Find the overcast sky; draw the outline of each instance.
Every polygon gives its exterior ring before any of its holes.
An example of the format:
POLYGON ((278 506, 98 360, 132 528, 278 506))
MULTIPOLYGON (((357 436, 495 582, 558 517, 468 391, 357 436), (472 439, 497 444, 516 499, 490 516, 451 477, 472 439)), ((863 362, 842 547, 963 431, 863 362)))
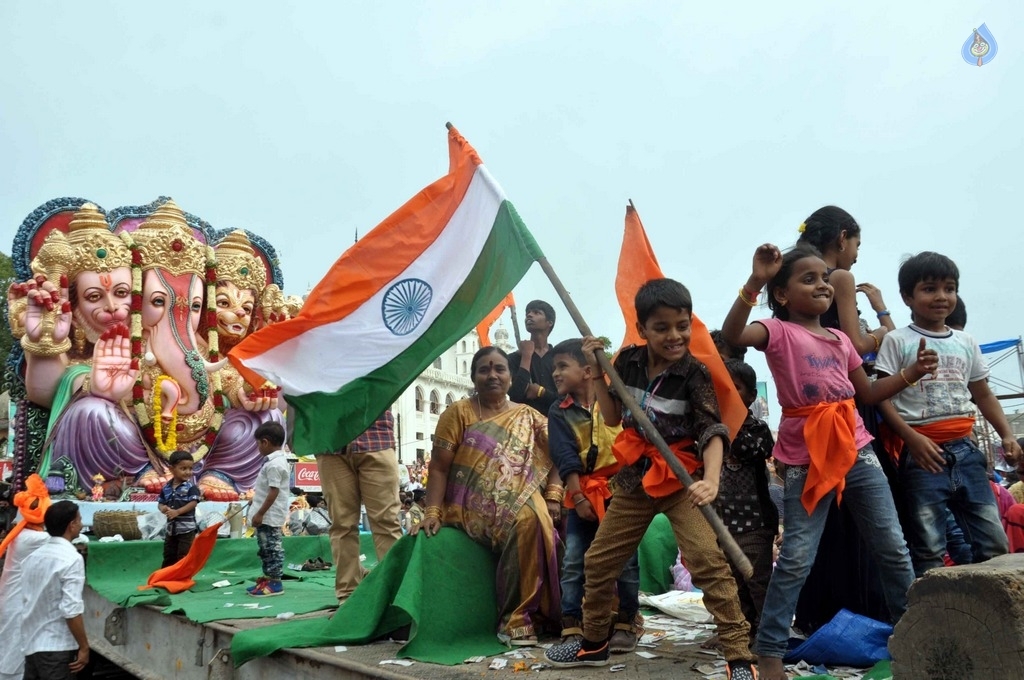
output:
MULTIPOLYGON (((690 286, 698 315, 717 328, 749 271, 750 254, 764 240, 791 246, 799 223, 818 206, 834 202, 850 211, 862 225, 864 241, 854 275, 881 287, 898 326, 910 321, 895 284, 900 259, 926 248, 947 253, 958 262, 971 331, 982 342, 1021 336, 1021 174, 1024 109, 1024 5, 1019 0, 843 3, 839 2, 517 2, 282 3, 278 2, 5 2, 0 5, 0 248, 7 252, 20 221, 39 204, 59 196, 82 196, 106 208, 143 204, 163 193, 219 229, 245 227, 268 238, 280 253, 288 293, 301 293, 317 282, 346 247, 448 168, 444 122, 450 119, 473 144, 521 214, 594 330, 619 341, 624 327, 612 290, 627 198, 634 199, 665 273, 690 286), (999 43, 998 57, 980 69, 962 61, 960 46, 983 21, 999 43)), ((556 296, 536 266, 515 290, 518 302, 556 296)), ((554 340, 574 334, 567 314, 560 314, 554 340)), ((1005 361, 1000 373, 1018 382, 1018 370, 1005 361)), ((756 355, 753 364, 766 379, 765 363, 756 355)))

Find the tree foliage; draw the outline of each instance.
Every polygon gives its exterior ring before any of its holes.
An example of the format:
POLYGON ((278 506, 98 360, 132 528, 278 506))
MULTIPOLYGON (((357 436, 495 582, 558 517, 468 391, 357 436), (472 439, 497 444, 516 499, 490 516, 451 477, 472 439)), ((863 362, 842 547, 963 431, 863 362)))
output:
MULTIPOLYGON (((0 342, 0 372, 2 372, 7 363, 7 359, 13 345, 13 339, 8 321, 8 309, 5 299, 0 305, 0 342)), ((15 280, 14 266, 11 257, 0 251, 0 288, 5 293, 15 280)))

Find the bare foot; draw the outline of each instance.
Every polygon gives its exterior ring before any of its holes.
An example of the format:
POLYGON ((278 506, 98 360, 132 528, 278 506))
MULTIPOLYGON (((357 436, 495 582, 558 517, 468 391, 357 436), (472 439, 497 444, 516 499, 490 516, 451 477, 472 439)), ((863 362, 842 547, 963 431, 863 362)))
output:
POLYGON ((163 475, 158 474, 155 469, 150 468, 140 476, 135 482, 136 486, 141 486, 149 493, 160 493, 166 483, 171 480, 172 476, 169 472, 163 475))
POLYGON ((199 480, 198 485, 203 495, 206 500, 224 502, 237 501, 239 498, 239 494, 232 485, 216 475, 210 474, 204 476, 199 480))
POLYGON ((710 650, 715 649, 721 651, 723 650, 721 643, 719 634, 715 634, 705 641, 699 644, 701 648, 710 650))
POLYGON ((782 658, 774 657, 758 656, 758 668, 760 680, 788 680, 788 676, 785 670, 782 658))

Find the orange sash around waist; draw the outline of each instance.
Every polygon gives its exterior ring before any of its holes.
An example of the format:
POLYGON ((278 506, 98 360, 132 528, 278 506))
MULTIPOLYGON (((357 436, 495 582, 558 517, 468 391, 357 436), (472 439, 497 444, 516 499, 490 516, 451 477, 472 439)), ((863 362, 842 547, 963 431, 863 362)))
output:
MULTIPOLYGON (((620 465, 616 463, 597 470, 590 474, 579 474, 581 490, 595 512, 598 521, 602 520, 605 514, 605 504, 612 496, 608 483, 609 478, 618 471, 620 465)), ((572 497, 568 493, 563 501, 566 508, 575 508, 575 503, 572 497)))
MULTIPOLYGON (((921 425, 911 425, 912 429, 940 445, 944 443, 971 436, 975 421, 973 417, 957 417, 921 425)), ((905 442, 884 423, 880 428, 880 438, 887 453, 897 462, 899 461, 905 442)))
MULTIPOLYGON (((643 457, 651 459, 651 465, 642 480, 644 489, 648 495, 655 498, 667 496, 683 488, 681 484, 655 446, 633 428, 626 428, 616 438, 613 448, 613 453, 622 466, 634 464, 643 457)), ((695 444, 691 439, 684 439, 669 445, 670 449, 691 475, 703 465, 689 449, 695 444)))
POLYGON ((845 477, 856 461, 858 452, 856 444, 856 411, 853 399, 838 402, 823 402, 809 406, 784 408, 783 415, 787 417, 806 417, 803 432, 810 456, 810 463, 804 489, 800 499, 809 516, 824 496, 835 489, 837 504, 841 501, 842 493, 845 486, 845 477))

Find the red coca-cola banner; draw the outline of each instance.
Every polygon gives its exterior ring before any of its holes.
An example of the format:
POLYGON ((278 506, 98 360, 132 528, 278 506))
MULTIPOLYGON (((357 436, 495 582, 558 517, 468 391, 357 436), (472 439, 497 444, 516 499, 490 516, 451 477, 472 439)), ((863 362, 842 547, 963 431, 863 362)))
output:
POLYGON ((306 491, 322 491, 318 468, 316 462, 303 462, 299 461, 294 464, 294 485, 306 491))

